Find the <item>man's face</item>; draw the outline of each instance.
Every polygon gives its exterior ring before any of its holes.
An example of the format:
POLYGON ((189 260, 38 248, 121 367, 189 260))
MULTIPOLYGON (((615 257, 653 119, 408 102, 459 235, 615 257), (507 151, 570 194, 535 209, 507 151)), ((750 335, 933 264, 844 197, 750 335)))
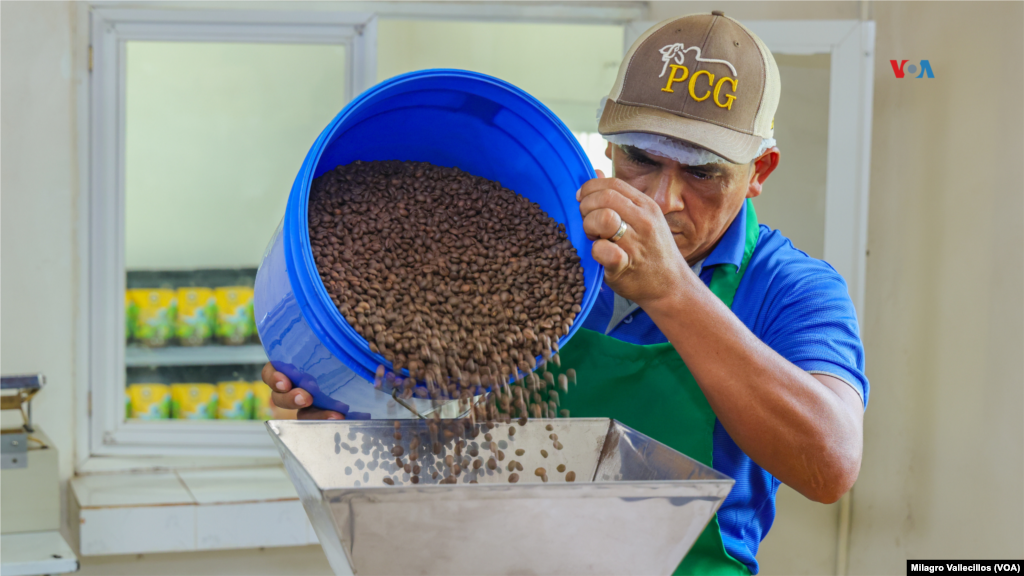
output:
POLYGON ((653 199, 660 206, 678 248, 689 264, 693 264, 708 255, 725 232, 746 198, 760 195, 760 185, 778 162, 778 151, 774 148, 749 164, 729 164, 721 163, 691 166, 629 146, 609 144, 606 155, 612 160, 614 175, 653 199))

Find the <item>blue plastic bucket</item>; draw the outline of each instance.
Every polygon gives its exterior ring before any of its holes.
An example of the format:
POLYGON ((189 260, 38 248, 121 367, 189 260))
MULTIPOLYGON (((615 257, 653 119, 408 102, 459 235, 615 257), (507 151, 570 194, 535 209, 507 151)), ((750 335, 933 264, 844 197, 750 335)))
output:
POLYGON ((564 227, 583 265, 585 290, 582 307, 569 333, 559 340, 562 346, 580 326, 595 301, 604 270, 592 258, 575 195, 580 185, 596 175, 581 147, 563 123, 539 101, 517 87, 487 75, 467 71, 438 69, 408 73, 378 84, 350 102, 323 131, 306 156, 291 190, 283 220, 270 242, 256 277, 254 309, 257 328, 267 355, 277 369, 312 394, 316 407, 338 411, 353 419, 396 417, 391 397, 371 386, 377 365, 391 366, 381 355, 371 352, 366 341, 346 322, 329 297, 316 270, 310 246, 307 213, 311 181, 338 166, 357 161, 393 160, 423 161, 460 170, 498 182, 534 202, 564 227))

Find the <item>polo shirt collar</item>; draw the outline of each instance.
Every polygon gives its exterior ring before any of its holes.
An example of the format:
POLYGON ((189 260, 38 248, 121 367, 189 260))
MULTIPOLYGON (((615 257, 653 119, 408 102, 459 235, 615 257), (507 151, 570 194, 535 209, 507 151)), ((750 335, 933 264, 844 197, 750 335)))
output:
POLYGON ((746 233, 746 201, 744 201, 739 212, 717 245, 703 262, 704 269, 721 264, 732 264, 738 271, 741 265, 745 249, 746 233))

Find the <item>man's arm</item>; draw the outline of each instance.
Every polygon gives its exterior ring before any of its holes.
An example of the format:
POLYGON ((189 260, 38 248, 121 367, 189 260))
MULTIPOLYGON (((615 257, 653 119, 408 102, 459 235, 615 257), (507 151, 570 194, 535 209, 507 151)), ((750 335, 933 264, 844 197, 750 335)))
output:
POLYGON ((862 452, 863 405, 857 393, 843 381, 827 375, 811 375, 791 363, 758 339, 693 273, 680 275, 680 286, 671 296, 645 304, 644 308, 686 362, 716 415, 735 442, 749 457, 774 476, 810 499, 826 503, 835 502, 852 486, 858 475, 862 452))
POLYGON ((588 237, 594 238, 593 255, 605 268, 605 279, 615 292, 639 304, 647 312, 686 362, 720 422, 741 450, 765 470, 812 500, 829 503, 837 501, 855 482, 861 463, 863 407, 857 393, 841 380, 827 376, 811 376, 763 343, 698 279, 676 247, 660 208, 654 201, 621 180, 602 177, 585 183, 578 194, 588 237), (630 227, 617 243, 609 242, 623 219, 630 227))

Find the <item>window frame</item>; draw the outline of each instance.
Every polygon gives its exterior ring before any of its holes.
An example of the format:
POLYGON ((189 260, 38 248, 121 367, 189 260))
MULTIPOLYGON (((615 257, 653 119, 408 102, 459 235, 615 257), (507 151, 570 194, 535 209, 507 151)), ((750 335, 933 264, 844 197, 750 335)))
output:
POLYGON ((285 12, 258 10, 174 10, 95 8, 90 13, 91 62, 89 122, 88 243, 85 288, 88 294, 84 339, 87 343, 87 428, 78 432, 87 436, 89 456, 182 455, 273 457, 276 453, 261 422, 132 422, 123 419, 125 380, 125 332, 124 319, 125 263, 124 192, 126 41, 235 42, 343 45, 346 49, 345 103, 374 83, 376 73, 376 15, 368 12, 285 12))
POLYGON ((76 5, 76 98, 79 178, 78 243, 79 288, 75 346, 76 398, 76 472, 101 473, 141 469, 240 466, 270 463, 279 459, 261 423, 225 422, 123 422, 125 359, 123 294, 125 288, 123 158, 124 123, 123 40, 240 41, 324 43, 338 37, 339 29, 358 30, 350 49, 346 101, 376 83, 376 28, 378 18, 468 21, 627 25, 648 16, 645 2, 587 2, 540 4, 496 1, 477 4, 383 2, 207 3, 157 1, 144 7, 128 7, 118 2, 98 1, 76 5))

